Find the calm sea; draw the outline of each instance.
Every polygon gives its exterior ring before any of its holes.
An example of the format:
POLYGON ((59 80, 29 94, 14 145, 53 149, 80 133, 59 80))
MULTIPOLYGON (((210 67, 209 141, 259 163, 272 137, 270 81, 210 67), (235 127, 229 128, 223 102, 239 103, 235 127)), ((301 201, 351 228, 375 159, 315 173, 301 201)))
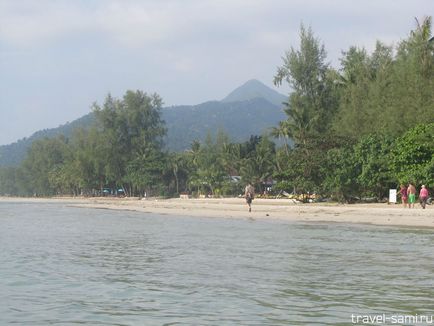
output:
POLYGON ((73 208, 60 204, 9 203, 1 202, 0 208, 0 325, 176 325, 351 325, 352 315, 385 314, 434 315, 434 230, 428 230, 337 224, 315 224, 211 218, 197 218, 151 215, 142 213, 73 208))

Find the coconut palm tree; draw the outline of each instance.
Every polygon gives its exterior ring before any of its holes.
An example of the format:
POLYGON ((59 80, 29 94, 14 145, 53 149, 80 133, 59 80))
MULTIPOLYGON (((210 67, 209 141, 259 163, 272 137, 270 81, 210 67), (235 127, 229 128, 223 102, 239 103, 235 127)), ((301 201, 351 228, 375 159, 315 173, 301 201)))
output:
POLYGON ((287 127, 287 121, 285 120, 283 121, 279 121, 279 123, 277 127, 273 127, 271 130, 270 135, 273 137, 284 141, 284 146, 285 154, 287 155, 289 154, 289 150, 288 139, 290 138, 289 131, 287 127))

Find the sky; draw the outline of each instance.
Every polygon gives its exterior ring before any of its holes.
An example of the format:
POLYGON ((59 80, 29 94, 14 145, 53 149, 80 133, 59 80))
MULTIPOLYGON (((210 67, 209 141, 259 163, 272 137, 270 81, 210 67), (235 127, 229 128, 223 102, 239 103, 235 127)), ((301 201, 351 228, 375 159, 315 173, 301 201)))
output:
POLYGON ((128 89, 160 94, 166 106, 186 104, 197 104, 211 100, 219 100, 249 79, 256 79, 284 94, 290 92, 287 86, 275 88, 272 82, 286 50, 298 47, 300 24, 311 27, 315 35, 324 45, 328 54, 328 61, 337 68, 341 53, 354 45, 373 51, 377 39, 391 46, 406 38, 415 26, 415 17, 434 16, 434 0, 367 0, 361 1, 339 0, 0 0, 0 145, 8 144, 42 129, 56 127, 89 113, 94 102, 102 104, 108 92, 120 99, 128 89))

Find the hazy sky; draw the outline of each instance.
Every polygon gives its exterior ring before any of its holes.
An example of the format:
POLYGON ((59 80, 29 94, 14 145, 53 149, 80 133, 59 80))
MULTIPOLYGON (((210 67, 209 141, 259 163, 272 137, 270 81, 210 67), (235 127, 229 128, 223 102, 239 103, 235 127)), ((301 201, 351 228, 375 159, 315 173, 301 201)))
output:
MULTIPOLYGON (((315 34, 325 45, 330 62, 336 66, 342 50, 346 50, 351 45, 363 46, 371 50, 378 39, 390 45, 408 36, 409 31, 415 26, 414 18, 434 14, 434 0, 366 0, 362 1, 336 0, 116 0, 0 0, 0 144, 10 143, 41 129, 55 127, 88 113, 93 102, 102 103, 108 92, 119 98, 129 89, 156 92, 161 95, 166 105, 185 104, 197 104, 208 100, 221 99, 238 86, 255 77, 270 86, 277 67, 282 63, 281 55, 292 46, 298 47, 300 22, 311 26, 315 34)), ((287 93, 287 89, 281 87, 280 92, 287 93)))

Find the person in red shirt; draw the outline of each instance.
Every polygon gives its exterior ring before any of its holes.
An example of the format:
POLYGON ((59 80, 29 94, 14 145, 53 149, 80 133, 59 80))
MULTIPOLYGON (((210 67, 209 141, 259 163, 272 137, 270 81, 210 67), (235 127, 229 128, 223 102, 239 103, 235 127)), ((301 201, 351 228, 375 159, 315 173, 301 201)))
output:
POLYGON ((419 195, 419 197, 420 203, 423 209, 425 209, 429 194, 428 190, 425 185, 422 185, 419 195))
POLYGON ((405 209, 407 206, 408 200, 407 187, 403 184, 401 184, 400 189, 400 193, 403 206, 405 209))

